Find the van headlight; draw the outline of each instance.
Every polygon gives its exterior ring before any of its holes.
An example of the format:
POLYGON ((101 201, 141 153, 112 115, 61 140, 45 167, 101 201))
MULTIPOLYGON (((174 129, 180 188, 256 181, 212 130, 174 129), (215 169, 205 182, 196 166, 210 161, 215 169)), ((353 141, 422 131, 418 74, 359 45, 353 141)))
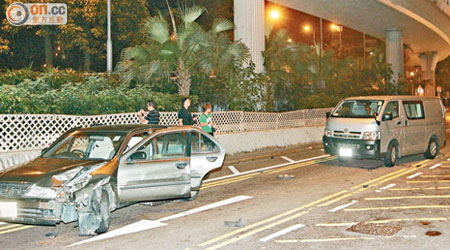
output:
POLYGON ((381 138, 381 132, 379 131, 365 131, 363 134, 363 139, 366 140, 380 140, 381 138))
POLYGON ((327 137, 332 137, 332 130, 328 129, 325 129, 324 131, 324 135, 327 137))

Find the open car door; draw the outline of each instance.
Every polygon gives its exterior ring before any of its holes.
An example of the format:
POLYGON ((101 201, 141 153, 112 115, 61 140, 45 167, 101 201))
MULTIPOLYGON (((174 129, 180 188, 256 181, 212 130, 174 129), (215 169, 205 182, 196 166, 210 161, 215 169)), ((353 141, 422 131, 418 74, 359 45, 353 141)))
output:
POLYGON ((157 200, 190 197, 190 177, 191 173, 190 162, 190 153, 187 134, 185 131, 177 131, 168 133, 155 135, 150 138, 145 138, 123 155, 120 159, 117 181, 118 196, 120 201, 134 201, 157 200))
POLYGON ((202 181, 208 173, 218 168, 222 167, 224 159, 225 153, 225 148, 213 137, 203 132, 196 130, 192 130, 190 139, 191 145, 191 186, 192 190, 199 190, 202 181))

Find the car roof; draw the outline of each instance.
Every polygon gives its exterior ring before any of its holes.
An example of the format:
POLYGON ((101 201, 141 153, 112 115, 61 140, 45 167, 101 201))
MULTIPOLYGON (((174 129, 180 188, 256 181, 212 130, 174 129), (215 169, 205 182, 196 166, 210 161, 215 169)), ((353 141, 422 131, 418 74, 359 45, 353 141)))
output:
POLYGON ((81 128, 77 130, 79 131, 86 132, 90 131, 103 132, 120 132, 127 133, 139 130, 146 129, 158 130, 167 128, 167 126, 160 125, 138 124, 130 124, 108 125, 97 125, 95 124, 90 127, 86 128, 81 128))
POLYGON ((398 95, 388 95, 384 96, 365 96, 351 97, 344 99, 347 100, 414 100, 435 99, 439 99, 439 97, 423 96, 416 96, 398 95))

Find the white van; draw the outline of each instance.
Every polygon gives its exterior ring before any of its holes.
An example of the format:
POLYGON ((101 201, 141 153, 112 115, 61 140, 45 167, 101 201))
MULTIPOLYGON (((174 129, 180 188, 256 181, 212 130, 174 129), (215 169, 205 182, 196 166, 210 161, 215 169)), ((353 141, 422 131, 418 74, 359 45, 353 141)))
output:
POLYGON ((355 97, 344 99, 335 107, 331 113, 327 113, 327 120, 323 138, 323 145, 326 152, 332 155, 338 155, 339 160, 344 161, 349 158, 368 159, 377 159, 384 160, 384 166, 391 167, 395 165, 397 158, 409 155, 424 153, 426 158, 433 159, 438 153, 441 147, 445 146, 446 142, 445 125, 445 108, 439 98, 435 97, 403 96, 371 96, 369 97, 355 97))

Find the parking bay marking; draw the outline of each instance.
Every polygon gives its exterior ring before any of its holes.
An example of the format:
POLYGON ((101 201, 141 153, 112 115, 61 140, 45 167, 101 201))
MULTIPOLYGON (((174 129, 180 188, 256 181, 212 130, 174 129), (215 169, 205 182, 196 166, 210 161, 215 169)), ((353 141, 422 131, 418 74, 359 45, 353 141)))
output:
POLYGON ((261 242, 266 242, 271 240, 280 236, 291 232, 304 227, 306 226, 302 224, 297 224, 295 225, 294 225, 284 229, 260 239, 261 242))
POLYGON ((388 197, 373 197, 363 198, 366 200, 371 201, 390 200, 409 199, 422 199, 441 198, 450 198, 450 195, 421 195, 419 196, 406 196, 388 197))
POLYGON ((233 166, 228 166, 228 169, 234 174, 236 174, 234 175, 241 173, 233 166))
POLYGON ((442 163, 437 163, 439 164, 436 164, 429 168, 430 169, 432 170, 438 167, 442 166, 442 163))
POLYGON ((393 183, 388 185, 384 187, 383 187, 378 190, 374 191, 377 192, 381 192, 383 190, 387 190, 397 185, 393 183))
POLYGON ((115 237, 138 232, 148 230, 150 229, 168 225, 169 224, 163 222, 170 220, 201 212, 215 208, 235 203, 254 198, 250 196, 241 195, 235 197, 224 200, 193 209, 183 212, 169 216, 156 220, 142 220, 128 225, 106 233, 90 238, 86 240, 75 243, 66 247, 70 247, 74 246, 95 241, 102 240, 115 237))
POLYGON ((360 208, 352 208, 344 209, 344 211, 352 212, 361 211, 365 211, 384 210, 395 210, 414 209, 442 209, 440 208, 446 209, 450 208, 450 205, 416 205, 414 206, 402 206, 384 207, 380 207, 360 208))
POLYGON ((357 203, 358 202, 357 200, 353 200, 352 202, 342 205, 332 209, 331 209, 327 211, 332 212, 334 213, 338 211, 353 205, 357 203))
MULTIPOLYGON (((450 218, 440 217, 436 217, 432 218, 413 218, 393 219, 379 220, 371 221, 367 221, 364 223, 375 224, 381 224, 395 222, 416 221, 446 221, 450 218)), ((360 222, 345 222, 341 223, 319 223, 315 224, 315 226, 320 227, 339 227, 343 226, 347 227, 348 226, 352 226, 357 224, 360 222)))
MULTIPOLYGON (((409 173, 425 166, 424 164, 431 160, 425 160, 420 162, 413 165, 414 168, 408 168, 399 170, 366 182, 365 183, 356 185, 350 189, 341 191, 318 200, 312 202, 302 206, 290 210, 283 213, 258 222, 248 226, 231 232, 217 237, 210 240, 202 243, 197 246, 204 247, 225 239, 270 222, 279 219, 306 208, 325 202, 324 204, 328 204, 326 201, 338 196, 343 195, 336 200, 332 200, 332 203, 347 197, 345 193, 347 193, 352 190, 359 189, 354 192, 352 192, 350 196, 354 194, 368 189, 360 187, 369 184, 379 181, 374 186, 379 185, 390 180, 409 173)), ((246 234, 240 235, 218 244, 207 249, 216 249, 225 246, 252 235, 246 234)), ((262 230, 258 230, 259 233, 262 230)))
MULTIPOLYGON (((277 243, 306 243, 325 242, 331 242, 342 241, 361 240, 373 240, 377 238, 375 237, 348 237, 346 238, 335 238, 317 239, 313 239, 293 240, 276 240, 277 243)), ((414 235, 406 235, 404 236, 385 236, 385 238, 407 238, 405 239, 412 238, 416 238, 416 236, 414 235)))
POLYGON ((295 161, 285 156, 281 156, 279 157, 289 162, 295 162, 295 161))
POLYGON ((445 190, 450 189, 450 186, 443 186, 441 187, 426 187, 420 188, 422 187, 412 188, 393 188, 389 190, 391 191, 409 191, 426 190, 445 190))
POLYGON ((419 173, 416 173, 410 176, 406 177, 408 179, 412 179, 423 174, 422 172, 417 172, 419 173))

